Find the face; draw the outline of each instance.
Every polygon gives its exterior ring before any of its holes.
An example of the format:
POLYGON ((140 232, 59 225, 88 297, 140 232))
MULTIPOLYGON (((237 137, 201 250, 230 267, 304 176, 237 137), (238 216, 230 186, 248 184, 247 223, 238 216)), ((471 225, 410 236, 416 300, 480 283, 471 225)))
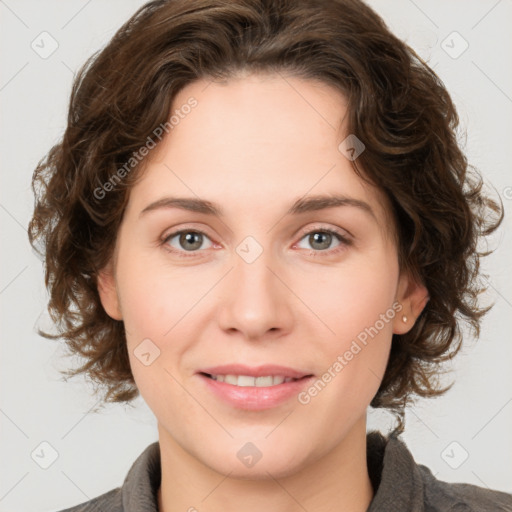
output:
POLYGON ((354 428, 363 426, 367 407, 380 386, 390 350, 392 334, 407 331, 401 315, 414 316, 424 290, 400 274, 389 206, 382 192, 358 178, 349 159, 337 148, 348 135, 342 128, 347 106, 342 95, 329 86, 292 77, 250 75, 219 83, 197 82, 183 89, 175 100, 173 111, 194 98, 198 103, 183 116, 153 153, 141 180, 133 187, 118 235, 113 265, 100 275, 99 288, 103 304, 111 317, 124 320, 131 366, 138 389, 158 420, 161 442, 180 450, 213 470, 241 477, 265 477, 267 471, 277 477, 298 471, 329 453, 334 453, 354 428), (216 381, 204 374, 249 376, 216 381), (321 196, 338 197, 338 204, 313 201, 321 196), (260 460, 250 468, 247 456, 259 456, 260 460), (243 365, 243 368, 214 369, 223 365, 243 365), (171 202, 169 198, 189 198, 192 202, 171 202), (279 384, 279 376, 299 379, 279 384), (278 365, 285 368, 261 368, 265 365, 278 365), (213 204, 216 213, 207 212, 213 204))

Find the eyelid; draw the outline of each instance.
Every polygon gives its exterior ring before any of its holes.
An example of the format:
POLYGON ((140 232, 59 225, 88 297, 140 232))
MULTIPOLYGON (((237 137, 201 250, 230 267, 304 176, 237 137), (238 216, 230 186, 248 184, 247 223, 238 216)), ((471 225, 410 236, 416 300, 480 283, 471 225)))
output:
MULTIPOLYGON (((347 237, 351 239, 354 237, 347 229, 340 228, 335 226, 319 223, 320 224, 309 225, 301 229, 293 236, 296 237, 300 236, 301 238, 315 230, 322 231, 320 230, 333 232, 346 239, 347 237)), ((197 228, 192 224, 185 224, 179 229, 175 231, 171 230, 169 233, 162 236, 162 239, 168 239, 171 235, 175 235, 179 234, 184 231, 188 230, 197 232, 202 234, 212 239, 212 237, 202 228, 197 228)))
POLYGON ((301 240, 304 236, 317 231, 331 232, 336 234, 346 241, 346 242, 350 242, 353 238, 352 234, 348 230, 344 229, 334 226, 320 223, 312 226, 308 226, 300 230, 296 236, 300 237, 301 240))
MULTIPOLYGON (((192 232, 201 234, 206 237, 210 240, 213 246, 218 245, 208 233, 203 229, 188 225, 186 225, 175 230, 171 229, 171 231, 166 233, 161 237, 158 244, 164 246, 164 249, 171 253, 177 254, 176 253, 180 254, 185 257, 187 257, 187 251, 175 249, 170 247, 168 243, 171 239, 185 232, 192 232)), ((205 250, 199 251, 189 251, 188 255, 192 256, 196 256, 205 250)))

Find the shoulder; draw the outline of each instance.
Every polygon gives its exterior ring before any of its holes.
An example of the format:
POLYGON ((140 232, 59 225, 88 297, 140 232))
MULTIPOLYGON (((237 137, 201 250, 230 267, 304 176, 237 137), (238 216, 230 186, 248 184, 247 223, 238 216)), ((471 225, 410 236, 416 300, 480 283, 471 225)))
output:
POLYGON ((103 512, 108 510, 110 512, 123 512, 121 487, 119 487, 88 501, 64 510, 58 511, 59 512, 103 512))
POLYGON ((376 491, 368 512, 512 512, 512 494, 465 483, 450 483, 436 478, 428 467, 417 463, 403 440, 393 435, 385 437, 379 432, 375 431, 367 435, 367 458, 369 474, 373 486, 376 491))
POLYGON ((139 456, 132 465, 127 474, 122 485, 90 500, 58 512, 125 512, 125 510, 142 510, 154 512, 158 511, 158 489, 160 485, 161 474, 159 443, 158 441, 149 445, 139 456))
POLYGON ((512 512, 512 494, 511 494, 466 483, 452 483, 436 479, 432 474, 429 468, 420 464, 417 467, 421 474, 424 486, 424 492, 425 512, 512 512))

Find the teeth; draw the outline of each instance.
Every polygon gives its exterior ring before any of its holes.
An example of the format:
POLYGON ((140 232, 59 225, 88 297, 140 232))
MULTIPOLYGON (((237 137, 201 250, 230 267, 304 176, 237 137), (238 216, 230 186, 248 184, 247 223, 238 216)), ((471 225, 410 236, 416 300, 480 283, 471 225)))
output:
POLYGON ((242 375, 229 375, 211 375, 211 378, 218 381, 242 387, 265 387, 278 385, 284 382, 289 382, 297 379, 281 376, 263 376, 257 377, 242 375))

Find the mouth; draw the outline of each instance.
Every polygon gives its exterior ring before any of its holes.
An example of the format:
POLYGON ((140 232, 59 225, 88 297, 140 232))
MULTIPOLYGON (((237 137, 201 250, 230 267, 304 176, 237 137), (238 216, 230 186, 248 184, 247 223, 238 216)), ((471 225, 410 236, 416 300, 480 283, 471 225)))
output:
POLYGON ((266 365, 255 368, 239 365, 226 365, 202 370, 196 373, 205 387, 206 392, 216 399, 237 409, 257 411, 274 408, 288 402, 299 394, 304 388, 312 383, 314 375, 285 367, 273 365, 266 365))
POLYGON ((204 372, 200 372, 201 375, 216 381, 240 387, 268 387, 277 386, 285 383, 298 381, 312 376, 311 374, 298 378, 288 377, 281 375, 266 375, 257 377, 248 375, 222 374, 209 374, 204 372))

